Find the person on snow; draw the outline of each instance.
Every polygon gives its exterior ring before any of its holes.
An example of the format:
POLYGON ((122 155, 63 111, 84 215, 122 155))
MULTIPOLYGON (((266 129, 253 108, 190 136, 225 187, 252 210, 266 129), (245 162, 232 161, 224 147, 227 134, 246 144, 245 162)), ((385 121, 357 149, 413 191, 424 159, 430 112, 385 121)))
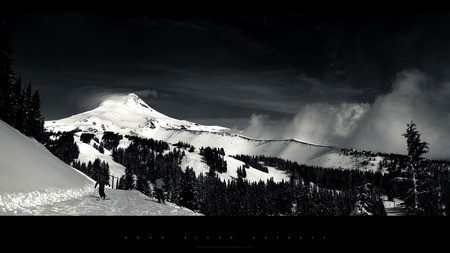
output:
POLYGON ((155 186, 156 196, 158 200, 158 203, 161 203, 161 199, 164 204, 165 202, 164 195, 162 190, 165 185, 164 181, 159 177, 158 177, 155 182, 155 186))
POLYGON ((99 184, 99 191, 100 199, 105 199, 106 197, 104 190, 105 185, 110 186, 109 182, 110 181, 106 179, 106 176, 102 175, 101 175, 96 183, 94 187, 94 190, 99 184))

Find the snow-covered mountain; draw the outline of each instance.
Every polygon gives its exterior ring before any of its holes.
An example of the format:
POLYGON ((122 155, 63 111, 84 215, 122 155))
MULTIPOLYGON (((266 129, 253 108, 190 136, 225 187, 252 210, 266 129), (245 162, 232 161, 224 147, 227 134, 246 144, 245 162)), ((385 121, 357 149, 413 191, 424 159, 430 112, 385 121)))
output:
POLYGON ((24 135, 4 122, 0 120, 0 215, 136 215, 197 215, 193 212, 170 203, 163 205, 156 203, 153 198, 148 197, 137 191, 130 191, 106 189, 106 193, 110 200, 101 201, 97 200, 98 189, 94 189, 95 182, 84 174, 64 163, 52 154, 41 144, 35 140, 24 135))
POLYGON ((84 131, 98 133, 102 133, 105 131, 110 131, 124 135, 136 135, 149 138, 156 138, 160 130, 178 130, 201 131, 217 133, 226 131, 227 128, 216 126, 205 126, 183 120, 174 119, 156 111, 149 106, 135 94, 132 93, 126 96, 114 96, 103 102, 95 109, 66 118, 54 121, 49 121, 45 122, 45 126, 48 130, 57 131, 69 131, 78 128, 84 131))
MULTIPOLYGON (((105 131, 109 131, 123 135, 132 135, 159 140, 163 140, 169 143, 174 144, 180 141, 194 145, 197 151, 202 147, 213 147, 224 148, 230 173, 220 176, 225 179, 236 177, 235 169, 243 163, 230 157, 237 154, 254 155, 262 155, 282 158, 308 165, 335 168, 359 168, 362 161, 358 156, 344 155, 340 148, 313 144, 293 139, 283 140, 257 140, 233 132, 228 128, 217 126, 206 126, 184 120, 175 119, 165 115, 153 109, 135 94, 131 94, 111 97, 92 110, 62 119, 45 122, 45 129, 55 132, 78 129, 79 133, 84 132, 94 133, 100 141, 105 131)), ((121 175, 124 169, 122 165, 113 162, 107 149, 103 155, 93 148, 77 139, 77 143, 80 147, 80 161, 94 160, 92 158, 101 156, 109 163, 112 174, 121 175)), ((182 165, 182 169, 187 165, 193 167, 197 174, 206 171, 206 167, 198 153, 188 154, 182 165)), ((273 169, 267 173, 261 174, 255 171, 255 176, 249 179, 264 180, 271 177, 279 180, 289 178, 281 172, 273 169)), ((130 142, 124 137, 118 147, 127 147, 130 142)), ((367 169, 377 169, 378 158, 369 165, 367 169)))

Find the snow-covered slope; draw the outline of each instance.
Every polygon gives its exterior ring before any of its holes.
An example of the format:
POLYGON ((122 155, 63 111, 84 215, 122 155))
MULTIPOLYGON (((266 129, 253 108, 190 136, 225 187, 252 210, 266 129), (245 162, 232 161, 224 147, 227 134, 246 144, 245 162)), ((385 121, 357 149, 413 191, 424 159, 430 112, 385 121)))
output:
MULTIPOLYGON (((247 175, 246 178, 249 182, 267 181, 268 179, 272 178, 274 182, 289 181, 289 175, 285 172, 272 167, 268 167, 268 174, 250 166, 246 170, 247 175)), ((184 169, 188 166, 193 168, 197 176, 202 172, 204 176, 209 172, 209 168, 205 162, 203 157, 199 153, 197 149, 196 151, 191 153, 186 151, 185 154, 187 155, 183 159, 181 163, 181 168, 184 169)), ((219 178, 226 182, 231 181, 238 178, 237 171, 236 171, 238 167, 243 167, 245 163, 230 156, 225 155, 224 159, 227 163, 227 172, 221 173, 216 173, 219 178)))
POLYGON ((51 154, 44 146, 33 139, 27 137, 0 120, 0 215, 132 215, 196 215, 196 213, 170 203, 163 205, 156 203, 154 199, 146 196, 136 191, 129 191, 105 189, 110 200, 102 201, 97 201, 98 191, 94 186, 95 182, 77 170, 67 165, 51 154))
POLYGON ((151 198, 135 190, 128 191, 122 190, 105 189, 105 193, 107 196, 107 200, 99 200, 96 192, 77 198, 68 199, 57 203, 40 205, 28 210, 28 214, 39 215, 69 215, 110 216, 144 216, 175 216, 179 215, 183 216, 202 215, 183 207, 181 207, 169 202, 165 204, 160 204, 153 198, 151 198))
MULTIPOLYGON (((75 134, 74 139, 80 151, 78 159, 76 160, 88 164, 89 161, 93 162, 97 158, 108 163, 110 171, 110 175, 115 177, 119 177, 124 174, 125 167, 122 165, 114 161, 111 155, 111 152, 107 150, 104 151, 104 153, 100 153, 97 149, 92 146, 94 145, 86 144, 80 140, 80 134, 75 134)), ((98 145, 94 140, 91 140, 91 143, 94 143, 98 145)))
POLYGON ((67 165, 54 156, 42 145, 33 139, 28 138, 2 121, 0 122, 0 212, 19 212, 33 206, 43 204, 47 204, 81 196, 92 191, 93 181, 81 173, 67 165))
MULTIPOLYGON (((206 126, 183 120, 174 119, 156 111, 134 94, 132 93, 128 95, 112 97, 102 103, 95 109, 63 119, 45 122, 46 129, 54 132, 78 129, 83 132, 95 133, 100 140, 106 130, 123 135, 136 135, 142 137, 165 141, 174 144, 180 141, 188 143, 196 147, 198 152, 199 147, 223 147, 227 155, 245 154, 250 155, 261 155, 277 157, 308 165, 335 168, 358 168, 362 160, 351 156, 344 155, 339 148, 312 144, 293 139, 283 140, 257 140, 234 133, 228 128, 217 126, 206 126)), ((87 153, 87 147, 81 150, 80 158, 92 155, 87 153)), ((130 142, 124 137, 119 146, 126 147, 130 142)), ((193 166, 197 173, 201 170, 201 165, 193 166)), ((228 156, 229 163, 236 163, 232 158, 228 156)), ((238 168, 229 167, 233 172, 238 168)), ((274 171, 274 175, 281 173, 274 171)), ((261 176, 263 180, 268 177, 261 176)), ((119 171, 121 166, 116 166, 119 171)), ((191 160, 190 164, 195 163, 191 160)))

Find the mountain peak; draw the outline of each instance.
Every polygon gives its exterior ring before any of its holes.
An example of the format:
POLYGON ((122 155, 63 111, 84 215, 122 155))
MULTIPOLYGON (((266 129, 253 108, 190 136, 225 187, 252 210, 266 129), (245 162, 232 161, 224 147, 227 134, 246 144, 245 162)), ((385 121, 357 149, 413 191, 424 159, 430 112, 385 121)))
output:
POLYGON ((126 99, 125 105, 131 106, 134 107, 143 107, 149 109, 151 109, 151 107, 147 104, 138 96, 134 93, 129 93, 127 96, 127 101, 126 99))
POLYGON ((113 95, 109 97, 99 105, 102 106, 113 106, 115 107, 121 105, 125 105, 125 106, 135 110, 138 109, 148 109, 153 110, 151 107, 138 96, 134 93, 130 93, 127 95, 113 95))

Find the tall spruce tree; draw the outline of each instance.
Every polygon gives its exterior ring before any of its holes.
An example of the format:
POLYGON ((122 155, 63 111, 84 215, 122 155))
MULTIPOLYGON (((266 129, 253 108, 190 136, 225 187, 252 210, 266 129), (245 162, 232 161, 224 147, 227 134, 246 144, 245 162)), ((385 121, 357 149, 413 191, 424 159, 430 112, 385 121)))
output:
POLYGON ((11 125, 13 124, 13 110, 12 95, 13 87, 15 80, 15 74, 12 68, 13 62, 14 62, 12 56, 13 50, 10 43, 9 37, 7 33, 5 23, 0 21, 0 81, 0 119, 11 125))
POLYGON ((418 178, 422 174, 424 169, 422 156, 429 151, 429 145, 427 142, 421 141, 421 135, 417 129, 415 124, 412 120, 407 126, 406 132, 401 135, 406 138, 408 154, 409 159, 408 170, 412 183, 413 187, 411 194, 412 199, 412 203, 407 210, 410 215, 419 215, 423 213, 423 211, 419 204, 418 178))
POLYGON ((44 141, 43 140, 44 134, 44 119, 41 114, 41 109, 40 111, 41 103, 38 89, 33 93, 29 106, 29 110, 27 114, 26 121, 27 119, 26 127, 27 135, 31 137, 33 137, 40 142, 44 141))
POLYGON ((133 171, 129 165, 125 167, 125 175, 124 175, 120 178, 119 187, 118 187, 119 189, 130 190, 135 189, 135 184, 133 171))
POLYGON ((187 166, 185 171, 183 175, 182 176, 180 184, 181 188, 180 197, 180 205, 192 210, 197 210, 198 208, 197 204, 196 191, 196 176, 194 170, 188 166, 187 166))
POLYGON ((15 82, 13 87, 12 98, 14 118, 13 119, 12 126, 19 131, 23 133, 24 133, 25 129, 25 107, 24 94, 22 90, 22 81, 21 77, 18 77, 15 82))
POLYGON ((136 184, 136 190, 137 190, 144 194, 144 195, 151 196, 151 190, 148 179, 146 173, 141 173, 137 175, 136 184))
POLYGON ((13 50, 10 44, 8 35, 6 31, 5 25, 2 21, 0 25, 0 119, 4 121, 11 126, 28 136, 33 137, 37 140, 42 143, 45 141, 44 128, 44 120, 41 114, 40 109, 41 104, 38 90, 36 91, 31 96, 31 83, 23 92, 21 85, 21 77, 17 78, 15 73, 12 68, 13 63, 12 54, 13 50))

